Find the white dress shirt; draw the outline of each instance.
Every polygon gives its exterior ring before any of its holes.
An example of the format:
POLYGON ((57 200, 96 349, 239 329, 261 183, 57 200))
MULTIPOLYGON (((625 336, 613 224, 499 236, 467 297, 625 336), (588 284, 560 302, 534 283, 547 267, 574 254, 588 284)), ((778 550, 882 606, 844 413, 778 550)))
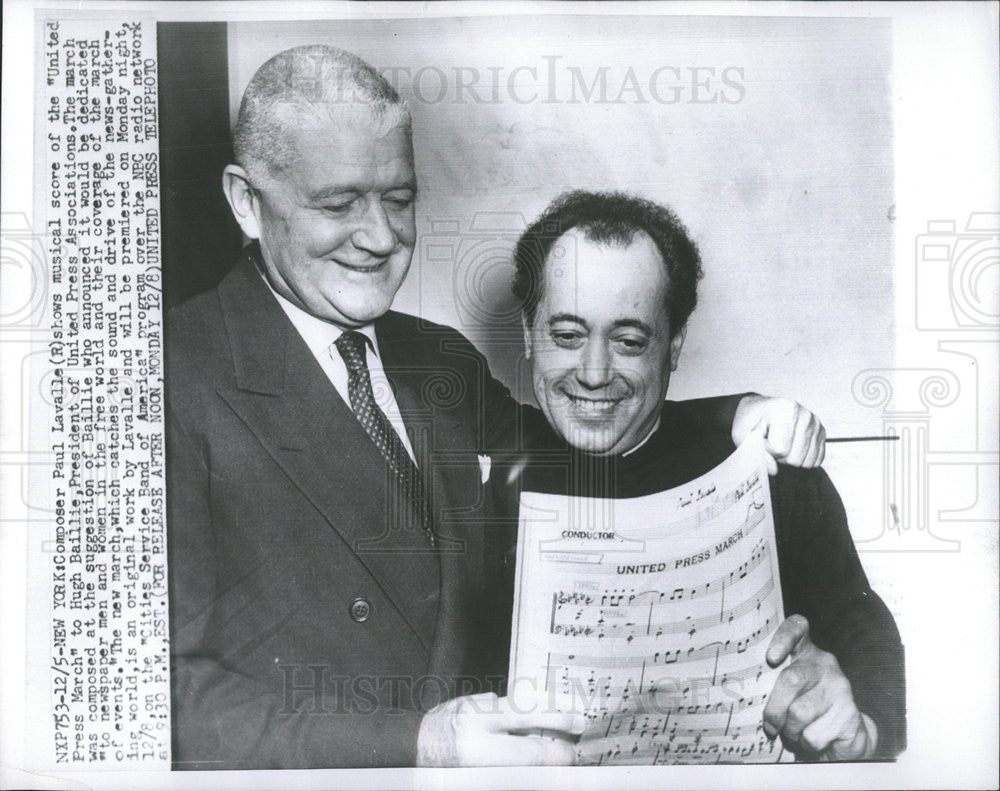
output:
MULTIPOLYGON (((276 292, 264 277, 265 282, 346 405, 351 408, 348 384, 349 377, 345 362, 334 344, 344 332, 340 327, 317 318, 304 311, 276 292)), ((376 335, 372 324, 355 329, 368 338, 370 344, 366 344, 365 353, 376 403, 386 416, 398 435, 411 458, 416 463, 415 456, 391 386, 381 363, 376 335)))

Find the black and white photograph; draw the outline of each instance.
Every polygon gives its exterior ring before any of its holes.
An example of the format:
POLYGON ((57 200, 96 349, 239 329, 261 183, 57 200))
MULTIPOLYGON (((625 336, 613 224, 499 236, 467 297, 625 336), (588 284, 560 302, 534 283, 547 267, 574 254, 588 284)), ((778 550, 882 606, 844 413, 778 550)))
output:
POLYGON ((513 4, 21 3, 4 12, 2 358, 4 550, 4 616, 20 637, 3 653, 3 787, 506 787, 992 788, 997 774, 997 348, 1000 338, 996 4, 513 4), (32 68, 12 78, 15 49, 32 68))

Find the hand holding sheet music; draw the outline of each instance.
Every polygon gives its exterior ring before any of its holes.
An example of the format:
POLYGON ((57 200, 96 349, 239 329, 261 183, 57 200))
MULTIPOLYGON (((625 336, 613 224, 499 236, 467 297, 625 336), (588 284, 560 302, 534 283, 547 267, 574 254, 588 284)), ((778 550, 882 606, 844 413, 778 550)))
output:
POLYGON ((580 764, 632 764, 772 762, 782 760, 782 742, 769 739, 763 728, 763 713, 776 676, 764 657, 773 634, 784 619, 767 475, 760 438, 752 437, 721 465, 687 485, 646 497, 624 500, 600 500, 524 492, 521 501, 510 696, 537 692, 558 711, 585 711, 589 724, 576 748, 580 764))

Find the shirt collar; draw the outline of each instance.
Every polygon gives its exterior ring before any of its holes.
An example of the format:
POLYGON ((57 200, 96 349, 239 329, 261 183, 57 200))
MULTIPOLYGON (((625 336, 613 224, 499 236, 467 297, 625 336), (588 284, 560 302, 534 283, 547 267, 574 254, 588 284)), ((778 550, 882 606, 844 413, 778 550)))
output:
MULTIPOLYGON (((261 277, 303 339, 314 356, 323 353, 346 331, 341 327, 313 316, 294 304, 275 290, 265 276, 257 270, 261 277)), ((352 328, 367 338, 369 347, 376 355, 380 356, 375 330, 372 324, 352 328)))

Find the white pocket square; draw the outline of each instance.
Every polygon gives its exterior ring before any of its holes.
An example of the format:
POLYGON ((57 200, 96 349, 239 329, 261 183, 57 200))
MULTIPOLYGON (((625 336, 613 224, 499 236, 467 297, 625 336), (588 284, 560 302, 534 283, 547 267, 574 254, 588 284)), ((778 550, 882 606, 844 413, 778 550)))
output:
POLYGON ((492 460, 490 456, 486 455, 479 455, 477 456, 480 468, 481 478, 481 483, 485 484, 489 480, 491 472, 492 460))

